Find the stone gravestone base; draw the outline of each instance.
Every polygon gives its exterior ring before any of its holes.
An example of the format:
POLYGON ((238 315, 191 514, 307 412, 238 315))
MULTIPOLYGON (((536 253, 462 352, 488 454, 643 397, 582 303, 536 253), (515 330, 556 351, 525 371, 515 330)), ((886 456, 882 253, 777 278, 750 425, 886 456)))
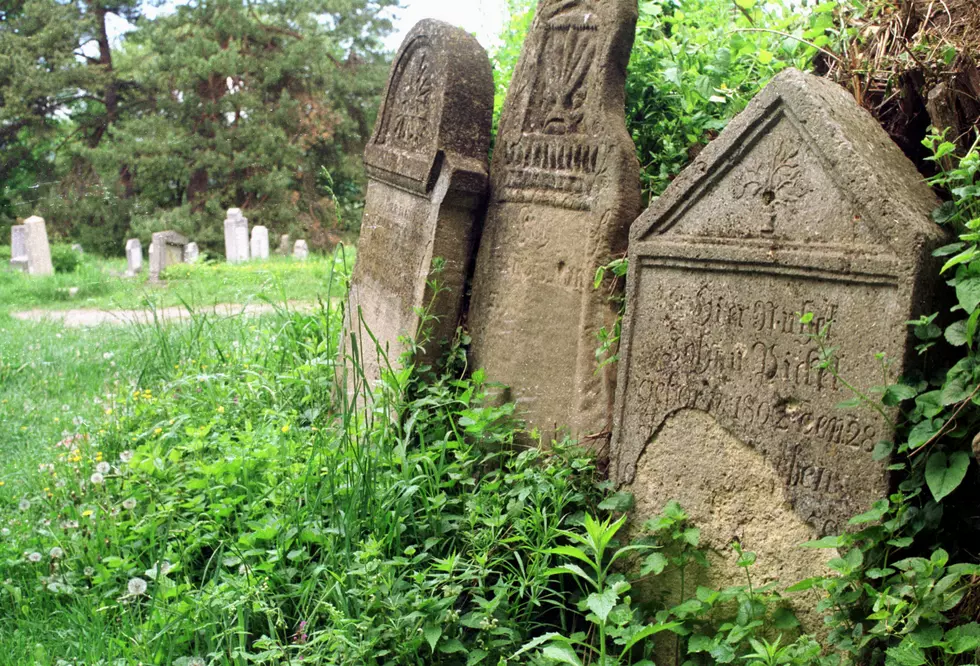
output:
POLYGON ((722 565, 710 572, 709 585, 724 586, 744 580, 734 563, 733 542, 759 555, 752 574, 760 585, 777 578, 786 585, 827 572, 821 561, 829 553, 798 548, 798 544, 846 529, 847 520, 890 492, 888 461, 874 462, 871 453, 879 440, 890 438, 890 426, 872 410, 842 410, 837 405, 853 395, 831 372, 819 367, 822 345, 836 348, 831 367, 851 384, 863 388, 882 384, 879 352, 888 356, 893 381, 902 375, 913 355, 907 323, 927 308, 934 268, 931 250, 944 242, 930 216, 937 200, 911 163, 872 118, 845 91, 829 81, 791 70, 776 77, 633 226, 612 459, 612 475, 636 496, 637 523, 659 513, 669 500, 679 500, 722 565))
MULTIPOLYGON (((425 20, 416 25, 406 39, 392 67, 375 132, 364 154, 369 180, 362 230, 346 313, 343 352, 345 357, 359 350, 357 381, 374 385, 386 365, 396 368, 410 338, 422 344, 415 361, 429 365, 437 363, 453 336, 460 318, 466 279, 475 243, 476 219, 485 197, 494 87, 488 55, 470 34, 438 21, 425 20), (417 338, 426 312, 430 317, 421 338, 417 338)), ((348 390, 354 390, 354 372, 348 374, 348 390)), ((347 358, 349 370, 355 365, 347 358)))
POLYGON ((565 432, 596 449, 606 448, 611 430, 615 383, 612 367, 599 372, 595 354, 599 329, 613 327, 618 314, 607 289, 593 289, 595 271, 625 252, 629 226, 641 212, 640 167, 624 120, 625 74, 634 37, 638 9, 636 0, 541 0, 503 109, 491 171, 491 197, 477 260, 469 318, 471 337, 471 367, 484 369, 489 380, 510 386, 509 398, 518 402, 517 414, 540 431, 545 443, 565 432))
POLYGON ((150 280, 159 280, 164 270, 169 266, 176 264, 183 263, 188 239, 179 233, 172 231, 153 233, 150 251, 150 280))

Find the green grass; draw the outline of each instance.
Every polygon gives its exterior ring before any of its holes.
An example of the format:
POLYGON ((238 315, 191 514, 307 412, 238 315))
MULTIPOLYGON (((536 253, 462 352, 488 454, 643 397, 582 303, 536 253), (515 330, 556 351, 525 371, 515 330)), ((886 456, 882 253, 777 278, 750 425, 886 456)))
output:
MULTIPOLYGON (((300 262, 288 257, 273 257, 266 261, 232 265, 222 262, 206 262, 193 265, 179 265, 167 270, 162 284, 150 283, 146 270, 136 278, 126 279, 119 277, 125 272, 126 262, 118 259, 106 260, 86 255, 76 272, 39 278, 12 271, 0 270, 0 312, 22 309, 68 309, 73 308, 128 309, 144 307, 149 303, 156 307, 180 306, 186 303, 203 306, 219 303, 245 303, 257 300, 288 301, 312 301, 327 297, 325 286, 331 273, 345 257, 348 263, 353 263, 354 251, 350 248, 340 250, 336 256, 311 255, 308 261, 300 262), (68 294, 71 288, 79 289, 73 297, 68 294)), ((0 260, 5 264, 9 257, 9 247, 0 248, 0 260)))

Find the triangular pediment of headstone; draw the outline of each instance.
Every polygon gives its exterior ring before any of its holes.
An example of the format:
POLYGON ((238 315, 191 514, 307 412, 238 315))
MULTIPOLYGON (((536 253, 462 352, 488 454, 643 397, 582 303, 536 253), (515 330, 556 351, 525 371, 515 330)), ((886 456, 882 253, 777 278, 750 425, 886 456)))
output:
POLYGON ((898 257, 923 234, 935 234, 927 219, 933 198, 926 183, 871 115, 855 104, 846 91, 830 81, 791 69, 776 77, 649 209, 632 228, 632 242, 652 241, 658 237, 683 237, 705 241, 723 239, 784 249, 805 248, 810 252, 833 251, 898 257))

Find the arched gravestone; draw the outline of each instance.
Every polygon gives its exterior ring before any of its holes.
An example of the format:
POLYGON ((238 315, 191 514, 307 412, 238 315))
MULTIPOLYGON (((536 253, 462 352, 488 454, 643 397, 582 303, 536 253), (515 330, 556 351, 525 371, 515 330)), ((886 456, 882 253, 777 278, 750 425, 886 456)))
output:
POLYGON ((491 199, 477 261, 470 315, 472 366, 486 369, 488 379, 508 385, 522 417, 549 437, 561 426, 597 446, 607 443, 612 417, 615 377, 611 369, 597 374, 596 350, 598 329, 613 326, 617 314, 607 291, 592 288, 597 269, 625 252, 629 227, 641 212, 640 169, 625 123, 625 78, 638 12, 636 0, 540 0, 503 111, 492 164, 491 199))
POLYGON ((818 368, 822 352, 812 335, 826 325, 826 346, 836 348, 832 364, 844 380, 863 389, 883 384, 882 364, 875 354, 886 354, 890 381, 903 375, 914 355, 906 322, 929 310, 931 279, 937 272, 930 253, 944 238, 929 218, 937 200, 916 170, 870 115, 836 84, 794 70, 780 74, 632 227, 630 261, 612 461, 613 475, 634 492, 642 518, 659 512, 668 500, 677 499, 699 525, 708 545, 727 553, 733 539, 759 554, 761 573, 792 583, 820 568, 812 551, 798 549, 798 543, 846 528, 847 520, 889 494, 888 460, 875 462, 872 453, 878 441, 892 437, 888 423, 871 409, 843 410, 838 404, 854 396, 831 372, 818 368), (800 323, 806 313, 813 313, 812 324, 800 323))
POLYGON ((420 362, 436 362, 444 349, 443 342, 452 338, 461 314, 464 287, 477 233, 476 218, 485 200, 494 90, 491 67, 487 54, 472 36, 447 24, 428 19, 417 24, 408 35, 393 64, 376 127, 364 157, 369 180, 360 240, 349 300, 346 342, 350 346, 352 334, 361 345, 365 375, 371 383, 379 377, 379 357, 364 325, 387 352, 388 362, 395 366, 403 349, 399 337, 416 335, 421 322, 420 311, 428 309, 435 318, 420 362))

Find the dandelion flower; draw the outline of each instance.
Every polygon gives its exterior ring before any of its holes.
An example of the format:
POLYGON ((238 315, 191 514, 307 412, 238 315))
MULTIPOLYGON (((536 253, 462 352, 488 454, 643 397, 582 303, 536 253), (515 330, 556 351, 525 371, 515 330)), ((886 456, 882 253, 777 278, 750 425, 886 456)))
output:
POLYGON ((49 553, 51 559, 58 559, 64 557, 64 552, 62 548, 58 547, 52 547, 49 553))
POLYGON ((225 408, 223 406, 219 406, 217 409, 217 413, 222 414, 225 412, 225 408))
POLYGON ((19 509, 22 512, 30 510, 31 506, 31 502, 26 499, 21 499, 18 505, 19 509))
POLYGON ((27 556, 28 560, 33 563, 37 563, 41 561, 42 557, 41 553, 36 551, 31 553, 27 556))
POLYGON ((289 432, 290 428, 290 427, 288 424, 283 426, 282 425, 281 432, 285 434, 289 432))
POLYGON ((99 485, 104 482, 104 478, 103 474, 97 472, 92 474, 90 478, 90 482, 95 485, 99 485))
POLYGON ((124 509, 132 511, 137 505, 137 500, 134 498, 128 498, 121 503, 124 509))
POLYGON ((132 459, 133 455, 132 451, 127 450, 120 453, 120 461, 123 463, 129 463, 132 459))
POLYGON ((145 594, 147 590, 147 582, 141 578, 137 577, 129 580, 127 587, 129 594, 133 596, 140 596, 145 594))
POLYGON ((105 462, 101 462, 97 464, 96 469, 97 472, 104 475, 109 473, 111 470, 109 463, 105 462))
POLYGON ((89 509, 86 510, 82 512, 82 517, 83 517, 87 518, 93 516, 94 512, 93 510, 89 509))

